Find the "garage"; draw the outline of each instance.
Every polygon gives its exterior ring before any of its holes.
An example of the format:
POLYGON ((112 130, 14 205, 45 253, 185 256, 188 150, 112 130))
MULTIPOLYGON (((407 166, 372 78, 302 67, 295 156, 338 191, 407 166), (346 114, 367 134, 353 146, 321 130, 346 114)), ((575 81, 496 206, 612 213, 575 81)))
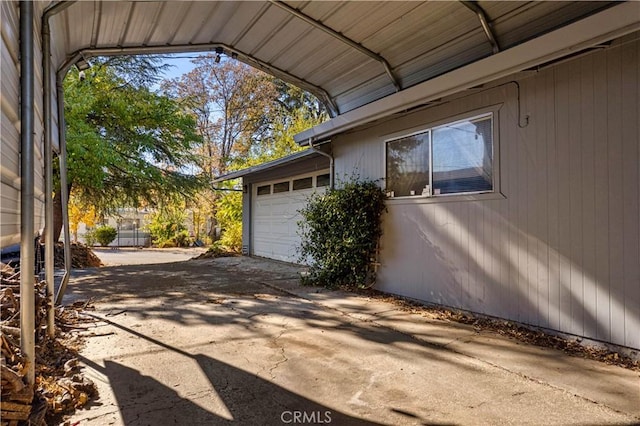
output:
POLYGON ((263 164, 227 174, 218 178, 215 182, 221 182, 241 178, 243 191, 243 253, 293 263, 299 263, 297 252, 300 241, 298 233, 299 211, 314 192, 327 190, 332 184, 332 168, 333 160, 331 154, 316 148, 303 151, 263 164))
POLYGON ((298 222, 301 218, 299 211, 303 208, 308 198, 316 191, 326 189, 329 183, 329 170, 324 170, 319 172, 294 176, 290 178, 258 183, 253 186, 252 222, 251 227, 253 231, 252 239, 253 255, 295 263, 297 259, 297 250, 300 240, 298 233, 298 222))

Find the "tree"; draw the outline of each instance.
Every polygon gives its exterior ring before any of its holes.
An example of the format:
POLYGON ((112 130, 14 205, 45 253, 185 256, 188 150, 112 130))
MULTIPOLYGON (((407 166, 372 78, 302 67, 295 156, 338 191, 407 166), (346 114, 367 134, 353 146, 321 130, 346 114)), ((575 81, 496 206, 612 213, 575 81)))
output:
POLYGON ((224 231, 220 239, 220 244, 232 251, 240 252, 242 245, 242 192, 230 191, 223 194, 220 198, 216 218, 224 231))
MULTIPOLYGON (((217 63, 215 55, 209 54, 201 56, 193 61, 196 66, 192 71, 178 78, 163 82, 162 87, 164 92, 180 102, 195 119, 198 132, 202 139, 197 151, 199 168, 212 180, 228 171, 231 164, 239 158, 246 158, 253 145, 260 142, 268 133, 270 118, 276 108, 277 91, 272 77, 237 61, 225 59, 217 63)), ((211 239, 215 239, 216 215, 216 207, 219 195, 211 186, 200 199, 206 200, 207 220, 210 225, 208 234, 211 239)))
MULTIPOLYGON (((203 142, 198 151, 200 168, 212 179, 229 171, 281 157, 301 149, 293 140, 293 135, 325 120, 327 116, 323 106, 316 98, 300 89, 237 61, 226 59, 216 63, 216 56, 208 54, 191 61, 197 66, 190 72, 179 78, 163 82, 162 87, 165 93, 182 103, 195 118, 203 142)), ((230 194, 223 195, 211 189, 199 198, 206 201, 208 208, 204 208, 202 203, 193 206, 194 223, 210 223, 209 234, 213 240, 216 224, 225 227, 227 246, 238 247, 241 236, 241 221, 239 215, 227 215, 229 211, 241 211, 241 197, 230 194), (203 210, 208 210, 208 218, 203 220, 203 210), (218 210, 219 205, 223 205, 223 211, 218 210)))
POLYGON ((95 208, 92 206, 83 205, 74 193, 70 194, 68 210, 69 214, 69 218, 70 230, 73 236, 74 242, 78 243, 78 231, 80 223, 84 223, 88 227, 94 227, 97 219, 95 208))
POLYGON ((157 210, 150 214, 150 221, 147 226, 154 243, 159 247, 183 246, 187 245, 189 235, 184 224, 187 216, 184 202, 177 199, 165 201, 157 210))
POLYGON ((192 71, 176 79, 163 82, 162 87, 165 92, 182 103, 195 118, 199 134, 202 138, 200 150, 200 166, 212 179, 226 172, 230 163, 238 156, 246 156, 252 144, 260 141, 269 130, 269 119, 276 106, 277 90, 273 78, 262 72, 236 61, 227 59, 216 63, 215 55, 209 54, 198 57, 193 61, 196 66, 192 71))
MULTIPOLYGON (((309 108, 304 101, 295 106, 290 103, 289 107, 281 106, 272 118, 271 131, 270 137, 263 139, 261 144, 254 145, 249 156, 242 158, 237 158, 229 167, 234 169, 248 167, 279 158, 304 149, 295 142, 293 136, 302 131, 319 124, 327 118, 326 113, 309 113, 309 108)), ((219 198, 219 207, 216 213, 216 218, 223 231, 221 242, 225 247, 235 251, 240 251, 242 244, 242 198, 239 192, 226 192, 219 198)), ((292 86, 289 86, 290 91, 300 90, 292 86)), ((303 96, 311 96, 307 94, 303 96)))
MULTIPOLYGON (((188 195, 196 191, 202 183, 192 172, 194 161, 191 148, 200 142, 194 119, 177 103, 168 97, 152 92, 149 88, 161 75, 162 68, 155 59, 147 57, 122 57, 117 59, 95 60, 86 79, 80 79, 77 71, 71 71, 64 82, 65 98, 65 115, 67 127, 68 175, 69 191, 73 189, 79 200, 104 212, 125 205, 136 206, 143 202, 149 205, 156 205, 163 199, 174 194, 188 195)), ((54 214, 54 236, 58 240, 61 227, 61 208, 60 191, 56 190, 54 201, 58 206, 54 214)))

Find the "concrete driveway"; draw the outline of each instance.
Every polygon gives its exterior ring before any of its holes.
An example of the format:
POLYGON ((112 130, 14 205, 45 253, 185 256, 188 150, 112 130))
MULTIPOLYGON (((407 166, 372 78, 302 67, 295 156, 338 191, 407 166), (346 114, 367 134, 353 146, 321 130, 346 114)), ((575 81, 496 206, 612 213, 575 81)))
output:
POLYGON ((81 425, 212 425, 233 423, 244 425, 319 424, 352 425, 416 425, 577 424, 581 425, 632 424, 640 423, 640 382, 639 373, 565 355, 554 350, 521 344, 488 332, 479 332, 468 326, 432 319, 402 311, 393 304, 350 294, 299 287, 298 268, 286 264, 245 257, 195 260, 164 264, 108 267, 82 272, 70 282, 68 300, 93 299, 98 323, 82 352, 86 374, 96 382, 101 397, 87 409, 78 411, 69 422, 81 425))
POLYGON ((200 248, 196 247, 190 248, 168 248, 164 249, 150 248, 125 247, 119 248, 115 247, 111 248, 94 247, 93 251, 101 260, 105 266, 136 265, 166 263, 176 262, 188 260, 202 253, 206 252, 207 248, 200 248))

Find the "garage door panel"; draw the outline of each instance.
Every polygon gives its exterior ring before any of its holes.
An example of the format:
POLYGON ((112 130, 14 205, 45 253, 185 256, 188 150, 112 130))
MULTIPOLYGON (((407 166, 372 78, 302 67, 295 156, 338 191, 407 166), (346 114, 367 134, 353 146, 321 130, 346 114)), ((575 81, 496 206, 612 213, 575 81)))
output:
MULTIPOLYGON (((300 238, 298 234, 298 223, 302 217, 299 212, 305 205, 311 195, 318 190, 325 190, 327 187, 321 187, 262 195, 258 196, 256 191, 252 195, 252 251, 254 255, 290 262, 298 262, 298 248, 300 244, 300 238)), ((326 173, 319 171, 312 174, 291 177, 289 187, 293 188, 292 181, 304 177, 314 176, 314 184, 316 175, 326 173)), ((277 182, 263 182, 253 185, 255 191, 258 186, 268 185, 284 181, 281 179, 277 182)))
POLYGON ((255 239, 256 248, 254 251, 254 255, 290 262, 295 262, 297 259, 297 254, 294 247, 288 244, 279 242, 275 242, 270 238, 265 239, 255 239))

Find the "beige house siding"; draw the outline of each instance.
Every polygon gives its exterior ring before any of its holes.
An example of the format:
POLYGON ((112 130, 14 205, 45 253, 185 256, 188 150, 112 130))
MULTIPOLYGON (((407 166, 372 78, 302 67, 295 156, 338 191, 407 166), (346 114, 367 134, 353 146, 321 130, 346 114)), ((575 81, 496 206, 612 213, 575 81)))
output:
POLYGON ((639 43, 637 34, 615 41, 611 47, 494 83, 494 88, 477 88, 418 111, 334 138, 333 146, 338 179, 354 172, 364 178, 379 179, 384 177, 384 141, 391 134, 427 126, 476 110, 497 106, 499 173, 499 193, 487 196, 389 200, 384 225, 378 286, 381 290, 630 347, 640 348, 640 130, 639 43))

